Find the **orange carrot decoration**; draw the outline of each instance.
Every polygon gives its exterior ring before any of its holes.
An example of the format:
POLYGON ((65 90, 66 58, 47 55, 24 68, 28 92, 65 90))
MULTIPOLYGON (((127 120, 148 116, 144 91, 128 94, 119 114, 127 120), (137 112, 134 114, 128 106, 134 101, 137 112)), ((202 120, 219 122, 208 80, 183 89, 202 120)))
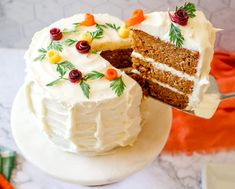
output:
POLYGON ((14 189, 12 185, 5 179, 3 175, 0 174, 0 188, 5 189, 14 189))
POLYGON ((128 18, 125 23, 126 25, 126 27, 128 27, 136 25, 140 23, 145 19, 143 10, 142 9, 138 9, 134 11, 133 10, 132 17, 128 18))
POLYGON ((92 26, 96 24, 95 21, 95 19, 93 15, 89 13, 86 13, 85 16, 84 22, 83 20, 80 24, 80 25, 85 26, 92 26))
POLYGON ((105 77, 106 79, 111 81, 112 80, 116 79, 118 76, 118 74, 116 70, 111 68, 110 68, 106 70, 105 77))

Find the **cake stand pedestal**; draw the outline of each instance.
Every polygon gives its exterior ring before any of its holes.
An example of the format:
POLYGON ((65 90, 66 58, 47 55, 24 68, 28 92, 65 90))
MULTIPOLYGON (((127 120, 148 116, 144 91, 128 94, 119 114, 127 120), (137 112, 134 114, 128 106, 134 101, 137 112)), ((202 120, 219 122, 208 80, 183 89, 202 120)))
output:
POLYGON ((14 101, 11 114, 11 125, 14 138, 17 144, 25 158, 42 170, 53 177, 66 181, 90 186, 107 184, 117 182, 142 169, 148 164, 152 162, 161 151, 168 137, 171 125, 172 117, 171 108, 156 100, 150 98, 145 100, 142 109, 144 113, 144 124, 143 129, 133 147, 120 148, 111 154, 100 156, 86 156, 79 154, 75 154, 62 151, 53 145, 40 131, 37 125, 37 121, 33 114, 27 109, 25 96, 23 88, 21 88, 18 93, 14 101))

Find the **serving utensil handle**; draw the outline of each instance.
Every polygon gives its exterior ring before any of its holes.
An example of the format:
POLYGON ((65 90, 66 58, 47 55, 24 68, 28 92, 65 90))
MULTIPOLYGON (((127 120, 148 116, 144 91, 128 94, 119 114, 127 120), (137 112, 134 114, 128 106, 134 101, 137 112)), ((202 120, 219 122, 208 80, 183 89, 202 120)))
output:
POLYGON ((223 100, 233 98, 235 97, 235 92, 230 92, 232 93, 221 94, 221 100, 223 100))

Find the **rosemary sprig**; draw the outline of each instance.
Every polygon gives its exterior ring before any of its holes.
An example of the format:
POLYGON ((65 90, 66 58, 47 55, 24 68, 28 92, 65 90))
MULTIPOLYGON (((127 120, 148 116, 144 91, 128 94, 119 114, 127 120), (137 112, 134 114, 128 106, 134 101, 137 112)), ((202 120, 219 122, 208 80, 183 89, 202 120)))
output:
POLYGON ((105 23, 107 26, 117 31, 117 33, 120 28, 120 26, 118 26, 115 24, 109 23, 105 23))
POLYGON ((186 11, 190 18, 192 18, 196 16, 195 14, 196 10, 196 8, 194 4, 189 2, 188 3, 186 2, 183 6, 179 7, 176 7, 176 11, 180 9, 184 9, 186 11))
POLYGON ((51 50, 52 49, 62 52, 63 48, 60 42, 53 41, 52 40, 48 46, 47 50, 51 50))
POLYGON ((124 90, 126 86, 123 81, 122 78, 122 76, 119 77, 111 82, 110 86, 111 88, 115 93, 116 94, 118 95, 116 96, 120 96, 122 95, 124 90))
POLYGON ((74 66, 71 62, 67 61, 63 61, 63 62, 57 64, 57 66, 56 71, 60 74, 59 78, 47 84, 46 86, 52 86, 58 84, 60 80, 69 80, 66 78, 64 78, 64 76, 67 72, 68 71, 76 68, 74 66))
POLYGON ((72 46, 75 42, 76 44, 77 40, 69 39, 67 39, 63 41, 63 45, 64 44, 68 46, 72 46))
POLYGON ((90 87, 84 80, 83 78, 80 82, 80 84, 79 84, 82 90, 84 95, 88 98, 89 98, 90 92, 90 87))
POLYGON ((43 61, 44 60, 46 56, 47 50, 43 48, 40 48, 39 50, 38 48, 39 56, 34 59, 34 61, 43 61))
POLYGON ((104 74, 97 71, 92 71, 92 72, 85 75, 83 79, 85 81, 89 80, 89 79, 93 80, 96 79, 100 79, 104 77, 104 74))
POLYGON ((177 47, 179 48, 182 47, 184 39, 184 38, 179 28, 172 23, 171 22, 170 33, 169 31, 170 41, 173 42, 176 46, 177 47))

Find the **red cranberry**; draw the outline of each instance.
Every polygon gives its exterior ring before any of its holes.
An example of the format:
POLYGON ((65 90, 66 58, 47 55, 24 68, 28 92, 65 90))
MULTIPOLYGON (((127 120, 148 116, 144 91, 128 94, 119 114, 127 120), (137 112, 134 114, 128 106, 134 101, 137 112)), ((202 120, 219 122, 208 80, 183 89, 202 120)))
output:
POLYGON ((69 73, 69 81, 73 83, 77 83, 81 80, 82 76, 82 74, 79 70, 75 69, 73 71, 72 69, 69 73))
POLYGON ((187 24, 189 17, 187 12, 183 9, 181 9, 177 10, 174 14, 175 15, 171 15, 169 12, 169 14, 171 21, 183 26, 187 25, 187 24))
POLYGON ((59 28, 52 28, 50 31, 50 36, 52 40, 59 40, 63 37, 62 33, 59 28))
POLYGON ((78 52, 83 54, 88 53, 91 48, 88 42, 84 40, 80 41, 79 40, 76 44, 76 48, 78 51, 78 52))

